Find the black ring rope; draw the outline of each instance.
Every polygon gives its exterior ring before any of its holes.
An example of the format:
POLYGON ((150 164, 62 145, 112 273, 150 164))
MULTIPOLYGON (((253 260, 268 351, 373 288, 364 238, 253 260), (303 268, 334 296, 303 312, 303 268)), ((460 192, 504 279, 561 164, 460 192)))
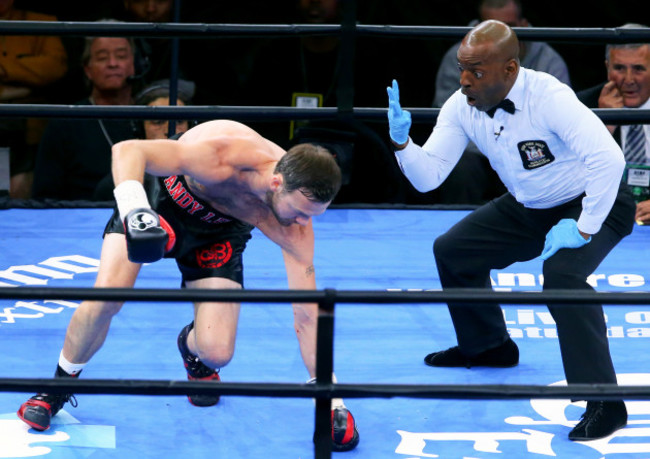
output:
MULTIPOLYGON (((221 382, 217 384, 203 381, 116 379, 24 378, 0 378, 0 390, 7 392, 28 392, 102 394, 119 394, 165 396, 176 396, 192 394, 201 395, 213 395, 300 398, 314 398, 329 401, 333 398, 391 398, 396 397, 419 398, 493 400, 498 399, 507 400, 537 398, 544 399, 574 398, 578 396, 582 400, 614 400, 623 398, 638 400, 650 400, 650 386, 644 385, 588 384, 573 384, 565 386, 488 384, 430 384, 424 385, 412 384, 369 384, 317 383, 313 384, 299 383, 277 383, 221 382)), ((329 405, 326 405, 326 414, 329 414, 329 405)))
MULTIPOLYGON (((195 38, 220 37, 291 36, 312 35, 337 35, 341 33, 342 26, 337 24, 213 24, 191 23, 112 23, 82 22, 0 21, 0 35, 49 35, 72 36, 123 36, 195 38)), ((604 43, 646 42, 650 40, 650 30, 641 28, 560 28, 538 27, 514 27, 513 29, 521 39, 532 40, 604 43)), ((461 38, 472 28, 465 26, 409 26, 353 24, 351 31, 359 36, 368 36, 428 38, 461 38)))
MULTIPOLYGON (((92 118, 171 119, 180 120, 191 119, 204 120, 220 118, 247 120, 273 121, 298 119, 311 120, 336 118, 342 111, 336 107, 305 108, 276 106, 123 106, 89 106, 42 104, 0 104, 0 117, 65 118, 92 118)), ((647 121, 650 117, 650 109, 620 108, 622 109, 593 109, 591 110, 605 122, 621 124, 633 124, 647 121)), ((387 108, 362 107, 364 108, 354 108, 349 112, 357 119, 383 122, 387 120, 387 108)), ((412 108, 404 107, 410 111, 415 122, 433 122, 440 112, 440 108, 412 108)))
POLYGON ((233 38, 239 37, 321 35, 339 35, 341 28, 339 24, 321 24, 317 25, 305 24, 208 24, 186 23, 139 23, 135 22, 123 23, 79 22, 51 21, 47 22, 35 21, 0 21, 0 34, 7 35, 48 35, 71 36, 123 36, 163 38, 167 37, 186 38, 224 37, 233 38))
POLYGON ((233 290, 193 289, 101 288, 37 287, 2 287, 0 291, 0 299, 31 299, 52 298, 72 300, 119 301, 167 302, 198 301, 273 303, 315 303, 386 304, 441 303, 458 302, 478 304, 487 302, 505 304, 525 304, 572 303, 565 306, 592 304, 606 304, 641 305, 650 304, 650 292, 605 292, 566 290, 561 289, 538 292, 502 292, 483 289, 461 288, 432 291, 407 291, 337 290, 332 289, 318 290, 233 290))
MULTIPOLYGON (((512 27, 518 37, 523 40, 564 41, 575 43, 589 43, 593 44, 604 43, 615 43, 648 42, 650 38, 650 30, 643 28, 559 28, 537 27, 512 27)), ((377 25, 358 25, 356 29, 358 35, 369 36, 410 37, 417 36, 417 38, 448 38, 461 39, 472 27, 413 26, 377 25)))

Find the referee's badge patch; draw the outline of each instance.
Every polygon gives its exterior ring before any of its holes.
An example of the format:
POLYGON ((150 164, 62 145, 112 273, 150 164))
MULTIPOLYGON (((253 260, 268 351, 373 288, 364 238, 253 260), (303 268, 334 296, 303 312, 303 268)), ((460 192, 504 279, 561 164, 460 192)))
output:
POLYGON ((518 143, 518 150, 520 154, 524 168, 529 170, 541 167, 554 161, 555 159, 548 146, 545 141, 539 140, 522 141, 518 143))

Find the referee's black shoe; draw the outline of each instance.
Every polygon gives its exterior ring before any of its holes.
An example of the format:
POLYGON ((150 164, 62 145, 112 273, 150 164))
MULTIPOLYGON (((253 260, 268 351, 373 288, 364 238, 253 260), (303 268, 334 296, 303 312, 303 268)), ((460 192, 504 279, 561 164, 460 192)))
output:
POLYGON ((489 367, 506 368, 516 366, 519 361, 519 354, 518 347, 512 339, 508 338, 504 343, 495 348, 489 349, 475 356, 467 356, 461 352, 458 346, 453 347, 446 350, 432 353, 427 355, 424 359, 425 364, 436 367, 464 367, 468 368, 480 366, 489 367))
POLYGON ((598 439, 606 437, 610 435, 627 424, 627 411, 623 401, 588 401, 586 411, 582 416, 580 421, 569 434, 568 438, 573 441, 586 441, 598 439))

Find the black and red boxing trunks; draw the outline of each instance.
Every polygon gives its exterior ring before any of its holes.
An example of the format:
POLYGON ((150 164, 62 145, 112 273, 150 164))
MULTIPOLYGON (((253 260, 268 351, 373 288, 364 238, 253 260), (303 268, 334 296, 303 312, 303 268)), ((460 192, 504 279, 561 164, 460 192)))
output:
MULTIPOLYGON (((183 176, 157 177, 147 176, 144 185, 150 205, 169 225, 175 234, 175 241, 173 246, 164 258, 174 258, 183 276, 183 282, 211 277, 220 277, 230 279, 243 285, 243 266, 242 255, 247 242, 250 238, 253 226, 219 212, 203 201, 192 194, 183 176)), ((116 209, 105 228, 104 233, 124 233, 124 227, 116 209)))

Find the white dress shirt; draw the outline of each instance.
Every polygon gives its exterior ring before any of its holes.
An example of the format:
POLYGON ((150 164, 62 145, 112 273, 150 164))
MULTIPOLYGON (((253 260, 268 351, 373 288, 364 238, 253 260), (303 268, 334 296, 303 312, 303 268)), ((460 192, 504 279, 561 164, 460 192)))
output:
POLYGON ((409 140, 407 147, 395 153, 402 170, 417 190, 425 192, 438 187, 447 177, 460 158, 468 142, 473 141, 488 159, 491 165, 514 198, 526 207, 540 209, 555 207, 585 193, 577 228, 591 235, 598 231, 613 205, 625 166, 623 153, 601 120, 588 108, 579 101, 571 88, 546 73, 533 71, 522 67, 513 86, 507 96, 515 105, 516 110, 512 115, 501 109, 497 110, 493 118, 469 105, 460 90, 454 93, 442 107, 436 125, 426 143, 421 147, 409 140))

